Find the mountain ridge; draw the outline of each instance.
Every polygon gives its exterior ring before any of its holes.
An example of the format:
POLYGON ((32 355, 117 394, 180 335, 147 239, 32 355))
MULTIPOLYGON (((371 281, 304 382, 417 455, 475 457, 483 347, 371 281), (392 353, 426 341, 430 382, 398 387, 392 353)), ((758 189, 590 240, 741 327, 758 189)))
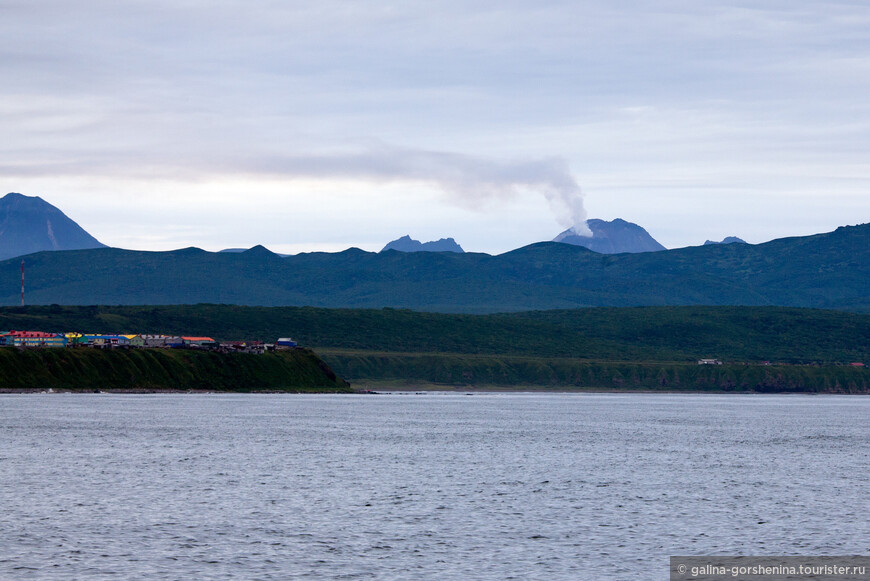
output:
POLYGON ((380 252, 392 250, 403 252, 450 252, 463 253, 465 252, 460 245, 456 243, 452 237, 442 238, 436 241, 429 241, 424 243, 411 238, 409 234, 388 243, 380 252))
POLYGON ((728 244, 737 243, 746 244, 746 241, 738 237, 734 236, 728 236, 721 241, 705 240, 704 245, 724 244, 728 244))
MULTIPOLYGON (((479 253, 417 252, 372 253, 353 248, 339 253, 309 253, 282 257, 261 248, 241 253, 214 253, 196 249, 165 252, 132 251, 108 248, 29 254, 26 304, 168 304, 221 303, 245 305, 368 308, 392 307, 425 311, 480 313, 605 306, 718 305, 768 305, 870 311, 870 224, 842 227, 828 233, 779 239, 761 244, 720 244, 634 254, 600 254, 583 247, 553 242, 541 242, 495 256, 479 253)), ((0 304, 15 305, 20 301, 17 279, 18 261, 0 261, 0 304)))
POLYGON ((54 251, 99 248, 105 246, 92 236, 56 207, 37 196, 28 196, 13 192, 0 199, 0 260, 22 256, 41 251, 54 251))

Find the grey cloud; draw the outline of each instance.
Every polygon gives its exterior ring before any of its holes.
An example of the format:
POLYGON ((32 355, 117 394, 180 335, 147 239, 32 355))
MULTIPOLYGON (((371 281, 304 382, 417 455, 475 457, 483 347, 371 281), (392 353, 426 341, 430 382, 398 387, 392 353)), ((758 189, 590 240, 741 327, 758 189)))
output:
POLYGON ((345 178, 381 181, 412 181, 430 184, 444 192, 453 203, 475 208, 485 207, 488 202, 506 200, 523 191, 535 192, 546 198, 558 222, 565 228, 573 228, 579 233, 590 233, 586 224, 587 215, 583 203, 582 191, 564 159, 552 158, 529 160, 500 161, 457 153, 390 148, 384 148, 358 153, 275 157, 264 163, 255 161, 252 168, 258 173, 267 172, 290 177, 345 178))
POLYGON ((813 158, 830 161, 833 175, 848 165, 861 181, 870 179, 859 158, 870 144, 870 109, 865 103, 870 87, 870 9, 862 2, 806 0, 677 0, 424 2, 234 1, 8 0, 0 4, 0 178, 47 175, 137 176, 189 180, 227 173, 425 181, 440 187, 453 203, 473 205, 506 198, 522 188, 547 195, 565 221, 577 222, 582 212, 566 200, 583 199, 568 167, 575 168, 585 181, 633 191, 675 170, 698 170, 686 188, 732 184, 763 196, 772 183, 813 158), (747 169, 754 169, 770 182, 749 181, 747 169), (399 149, 368 147, 369 143, 401 144, 399 149), (333 153, 349 144, 354 153, 333 153), (630 107, 647 113, 624 115, 630 107))

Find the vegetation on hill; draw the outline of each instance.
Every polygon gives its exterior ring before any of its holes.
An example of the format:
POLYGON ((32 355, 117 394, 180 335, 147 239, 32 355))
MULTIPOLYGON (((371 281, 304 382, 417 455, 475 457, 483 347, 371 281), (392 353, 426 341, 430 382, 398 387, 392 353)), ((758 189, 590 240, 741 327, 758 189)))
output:
POLYGON ((10 390, 23 389, 85 390, 200 390, 223 391, 315 391, 346 392, 351 391, 348 383, 336 375, 322 360, 309 350, 294 350, 263 354, 226 354, 178 349, 102 350, 87 348, 29 348, 1 347, 0 352, 0 389, 10 390))
POLYGON ((696 363, 643 361, 639 362, 586 360, 586 359, 482 355, 354 352, 339 350, 325 350, 320 352, 324 359, 362 388, 377 388, 383 386, 402 388, 433 385, 466 389, 479 386, 536 388, 677 391, 835 393, 870 394, 870 370, 848 366, 801 366, 728 364, 718 365, 700 365, 696 363))
MULTIPOLYGON (((282 257, 259 246, 241 253, 211 253, 192 248, 168 252, 145 252, 105 249, 37 253, 27 256, 27 304, 183 304, 204 302, 249 305, 301 305, 348 308, 406 307, 420 311, 483 313, 600 306, 717 305, 776 305, 860 311, 870 308, 870 225, 844 227, 827 234, 778 240, 758 245, 741 244, 711 245, 648 253, 603 255, 581 247, 552 242, 535 244, 497 256, 475 253, 427 252, 395 252, 371 253, 353 249, 338 253, 313 253, 282 257)), ((13 305, 20 303, 19 275, 20 259, 0 262, 0 304, 13 305)))
POLYGON ((307 307, 248 307, 206 304, 169 306, 8 307, 0 309, 0 329, 117 331, 209 335, 219 340, 293 338, 317 351, 338 374, 363 387, 368 382, 434 383, 452 385, 525 385, 603 388, 867 392, 870 370, 848 365, 854 362, 870 363, 870 316, 846 312, 774 307, 665 307, 603 308, 482 315, 456 315, 389 309, 326 309, 307 307), (720 358, 725 366, 698 366, 697 359, 720 358))
POLYGON ((602 308, 481 315, 446 314, 390 309, 328 309, 308 307, 251 307, 205 304, 158 306, 37 306, 0 308, 0 329, 209 335, 220 341, 254 339, 273 341, 279 337, 292 337, 306 347, 382 352, 510 355, 628 361, 692 361, 711 356, 729 362, 833 363, 870 362, 870 316, 846 312, 774 307, 662 307, 602 308))

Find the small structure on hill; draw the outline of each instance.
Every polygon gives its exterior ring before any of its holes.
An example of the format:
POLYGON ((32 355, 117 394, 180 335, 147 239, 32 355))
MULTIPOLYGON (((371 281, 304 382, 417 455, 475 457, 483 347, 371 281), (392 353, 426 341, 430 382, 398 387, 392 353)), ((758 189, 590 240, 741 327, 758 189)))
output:
POLYGON ((8 346, 27 347, 63 347, 67 345, 68 341, 65 335, 57 333, 50 333, 35 331, 19 331, 11 330, 0 335, 0 344, 8 346))
POLYGON ((213 338, 201 336, 182 336, 181 339, 184 347, 193 348, 217 348, 219 345, 213 338))

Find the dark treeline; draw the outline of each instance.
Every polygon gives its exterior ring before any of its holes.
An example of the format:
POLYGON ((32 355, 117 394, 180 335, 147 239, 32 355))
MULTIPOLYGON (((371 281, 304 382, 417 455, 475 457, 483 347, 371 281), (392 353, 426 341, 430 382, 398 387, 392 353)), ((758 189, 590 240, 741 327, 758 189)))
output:
POLYGON ((485 315, 454 315, 391 309, 329 309, 305 307, 252 307, 206 304, 167 306, 43 306, 0 308, 0 330, 21 330, 208 335, 220 341, 293 338, 306 347, 361 351, 403 353, 441 353, 491 355, 513 355, 553 358, 567 357, 594 360, 692 362, 701 358, 717 358, 725 362, 824 364, 870 363, 870 315, 834 311, 773 307, 658 307, 598 308, 485 315))
POLYGON ((535 388, 627 390, 658 391, 835 393, 870 394, 870 370, 848 366, 702 365, 690 363, 595 361, 577 359, 478 355, 375 353, 328 351, 321 354, 328 363, 359 387, 389 387, 405 388, 428 384, 464 388, 479 386, 535 388))
MULTIPOLYGON (((453 315, 390 309, 329 309, 305 307, 252 307, 206 304, 169 306, 57 306, 0 308, 1 329, 207 335, 220 341, 290 337, 315 350, 342 377, 361 387, 393 383, 402 385, 495 386, 714 391, 866 393, 870 390, 870 369, 851 365, 857 362, 870 363, 870 315, 833 311, 772 307, 666 307, 598 308, 485 315, 453 315), (725 365, 697 365, 698 359, 720 359, 725 365)), ((244 385, 246 370, 230 370, 224 381, 244 385)), ((99 383, 98 373, 89 381, 99 383)))

